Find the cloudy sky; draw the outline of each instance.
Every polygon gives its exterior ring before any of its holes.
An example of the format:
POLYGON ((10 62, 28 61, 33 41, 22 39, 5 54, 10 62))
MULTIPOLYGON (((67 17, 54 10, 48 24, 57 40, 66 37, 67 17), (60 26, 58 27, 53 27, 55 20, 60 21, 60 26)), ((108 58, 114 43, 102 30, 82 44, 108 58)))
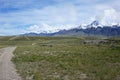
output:
POLYGON ((56 30, 63 29, 69 29, 78 26, 82 24, 88 24, 95 20, 99 20, 102 25, 109 25, 113 24, 120 23, 120 4, 119 6, 120 0, 0 0, 0 35, 14 35, 24 33, 33 32, 37 32, 37 33, 46 31, 51 32, 58 31, 56 30))

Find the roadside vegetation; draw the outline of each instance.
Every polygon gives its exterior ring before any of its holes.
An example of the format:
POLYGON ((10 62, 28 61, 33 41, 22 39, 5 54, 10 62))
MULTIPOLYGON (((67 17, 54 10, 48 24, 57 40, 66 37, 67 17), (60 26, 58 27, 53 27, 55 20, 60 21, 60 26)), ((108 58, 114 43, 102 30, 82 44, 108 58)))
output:
POLYGON ((13 38, 13 36, 11 41, 11 38, 4 38, 7 40, 0 41, 0 45, 16 45, 18 46, 16 50, 14 52, 14 56, 12 60, 15 64, 18 71, 23 78, 23 80, 120 80, 120 39, 118 38, 113 38, 101 40, 97 38, 79 37, 26 37, 13 38))

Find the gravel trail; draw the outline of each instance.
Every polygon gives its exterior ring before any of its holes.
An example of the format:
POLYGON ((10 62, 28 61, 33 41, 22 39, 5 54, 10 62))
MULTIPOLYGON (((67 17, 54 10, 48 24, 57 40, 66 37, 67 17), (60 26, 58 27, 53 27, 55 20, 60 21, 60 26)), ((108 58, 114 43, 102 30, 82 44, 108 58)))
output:
POLYGON ((15 66, 12 62, 11 60, 14 55, 13 56, 13 51, 17 48, 15 47, 8 47, 0 49, 0 80, 22 80, 20 76, 18 75, 16 71, 15 66))

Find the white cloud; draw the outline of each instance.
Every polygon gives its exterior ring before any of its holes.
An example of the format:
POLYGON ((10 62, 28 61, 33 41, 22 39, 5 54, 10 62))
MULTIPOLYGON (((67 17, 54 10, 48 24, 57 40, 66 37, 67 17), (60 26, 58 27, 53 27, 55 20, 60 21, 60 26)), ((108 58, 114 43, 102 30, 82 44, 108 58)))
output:
POLYGON ((101 25, 109 25, 116 24, 120 23, 120 11, 117 10, 107 5, 103 5, 103 3, 100 7, 100 5, 97 5, 96 10, 97 13, 93 15, 93 16, 89 18, 89 23, 95 20, 98 20, 99 21, 101 25))
POLYGON ((25 24, 38 24, 42 22, 43 24, 43 22, 51 24, 67 24, 68 22, 70 23, 74 23, 77 19, 78 18, 77 15, 78 13, 75 6, 71 4, 67 4, 65 5, 59 5, 51 6, 47 6, 41 9, 37 9, 29 10, 18 12, 8 13, 4 14, 0 14, 0 22, 4 22, 8 23, 15 22, 22 24, 20 23, 25 24))
POLYGON ((108 9, 104 10, 104 12, 102 16, 101 17, 101 21, 100 19, 101 23, 101 24, 106 25, 112 25, 114 23, 120 23, 120 19, 119 21, 120 17, 120 13, 115 10, 116 9, 110 8, 112 9, 108 9))
POLYGON ((33 32, 38 33, 47 31, 46 32, 54 31, 53 32, 57 29, 57 27, 55 28, 47 24, 43 23, 39 25, 34 25, 30 26, 27 30, 29 31, 27 32, 33 32))
POLYGON ((46 32, 50 33, 48 32, 54 32, 65 29, 70 29, 75 27, 77 25, 62 25, 56 26, 58 25, 54 26, 51 26, 47 24, 43 23, 39 25, 34 25, 30 26, 27 30, 27 32, 33 32, 37 33, 46 32))

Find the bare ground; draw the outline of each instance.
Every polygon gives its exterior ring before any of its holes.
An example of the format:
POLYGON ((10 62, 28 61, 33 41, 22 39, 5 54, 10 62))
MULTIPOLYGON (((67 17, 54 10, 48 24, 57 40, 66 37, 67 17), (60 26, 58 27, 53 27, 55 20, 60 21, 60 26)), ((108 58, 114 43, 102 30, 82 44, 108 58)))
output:
POLYGON ((8 47, 0 49, 0 80, 22 80, 20 76, 18 75, 16 71, 15 66, 12 62, 11 60, 14 55, 13 56, 13 51, 17 48, 15 47, 8 47))

